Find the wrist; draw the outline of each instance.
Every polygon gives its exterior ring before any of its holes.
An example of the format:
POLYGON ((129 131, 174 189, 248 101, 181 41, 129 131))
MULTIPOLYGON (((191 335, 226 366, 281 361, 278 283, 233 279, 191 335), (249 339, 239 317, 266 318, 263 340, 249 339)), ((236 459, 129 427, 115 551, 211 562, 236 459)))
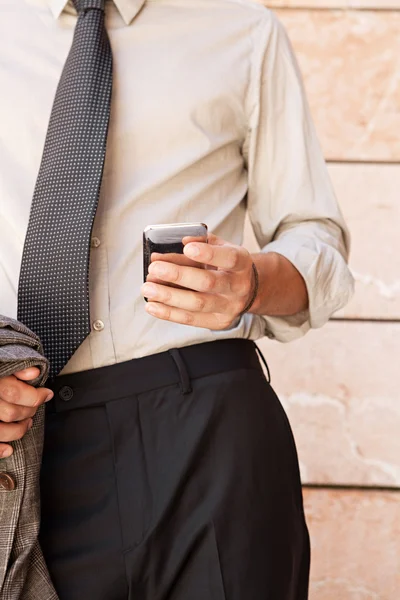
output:
POLYGON ((265 254, 258 253, 250 255, 257 270, 259 281, 257 294, 251 307, 249 312, 255 314, 266 314, 264 311, 268 308, 266 305, 270 295, 267 291, 267 288, 270 288, 274 277, 273 275, 277 269, 277 255, 273 253, 265 254))
POLYGON ((239 316, 241 316, 250 311, 251 308, 253 307, 258 295, 259 285, 259 277, 257 268, 253 260, 252 264, 251 279, 252 283, 251 284, 251 290, 248 301, 245 307, 242 311, 239 316))
POLYGON ((304 279, 294 265, 281 254, 273 252, 261 253, 251 255, 252 259, 256 266, 259 276, 259 288, 257 296, 250 310, 250 313, 267 316, 288 316, 296 314, 308 308, 308 294, 304 279))

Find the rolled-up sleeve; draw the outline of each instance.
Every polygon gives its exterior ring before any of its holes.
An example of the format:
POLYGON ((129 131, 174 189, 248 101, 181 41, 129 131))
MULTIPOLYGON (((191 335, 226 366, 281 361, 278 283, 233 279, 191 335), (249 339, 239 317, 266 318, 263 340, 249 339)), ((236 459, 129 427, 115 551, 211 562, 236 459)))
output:
POLYGON ((260 42, 256 48, 251 90, 253 95, 249 121, 249 131, 244 150, 248 173, 248 212, 261 252, 275 252, 287 258, 304 278, 309 298, 309 310, 290 317, 265 317, 265 334, 281 341, 289 341, 303 335, 311 328, 322 327, 333 313, 348 303, 353 291, 353 278, 347 265, 350 242, 349 233, 336 199, 311 117, 299 69, 285 30, 273 14, 267 11, 260 42))

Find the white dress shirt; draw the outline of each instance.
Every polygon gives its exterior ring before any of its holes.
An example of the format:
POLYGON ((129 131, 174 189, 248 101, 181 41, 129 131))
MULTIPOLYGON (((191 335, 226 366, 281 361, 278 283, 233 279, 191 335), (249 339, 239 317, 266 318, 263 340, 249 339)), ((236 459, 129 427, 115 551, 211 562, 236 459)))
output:
MULTIPOLYGON (((296 61, 284 30, 271 11, 248 0, 116 0, 106 4, 106 21, 114 57, 114 85, 108 146, 102 190, 93 230, 90 271, 91 333, 64 368, 64 373, 99 367, 177 347, 224 338, 259 338, 265 335, 285 342, 300 336, 311 327, 320 327, 349 300, 354 285, 346 263, 349 237, 330 182, 310 116, 296 61), (195 221, 206 222, 210 231, 235 244, 241 244, 246 209, 263 252, 276 251, 290 260, 305 279, 309 295, 309 310, 293 317, 265 317, 247 314, 223 332, 164 322, 147 314, 140 288, 142 281, 142 230, 149 224, 195 221)), ((0 313, 16 317, 19 272, 30 207, 56 87, 70 47, 77 18, 74 7, 63 0, 1 0, 0 11, 0 313)))

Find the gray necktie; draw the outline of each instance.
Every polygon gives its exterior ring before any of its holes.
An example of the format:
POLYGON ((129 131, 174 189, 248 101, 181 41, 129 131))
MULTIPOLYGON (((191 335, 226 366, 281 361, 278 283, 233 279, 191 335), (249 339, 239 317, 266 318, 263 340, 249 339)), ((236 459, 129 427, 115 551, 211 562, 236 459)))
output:
POLYGON ((42 160, 34 193, 22 260, 18 294, 18 319, 39 336, 50 364, 50 376, 57 375, 90 331, 88 275, 91 230, 97 207, 103 172, 110 111, 112 83, 112 54, 105 26, 104 0, 74 0, 78 15, 73 43, 65 64, 57 90, 51 114, 42 160))

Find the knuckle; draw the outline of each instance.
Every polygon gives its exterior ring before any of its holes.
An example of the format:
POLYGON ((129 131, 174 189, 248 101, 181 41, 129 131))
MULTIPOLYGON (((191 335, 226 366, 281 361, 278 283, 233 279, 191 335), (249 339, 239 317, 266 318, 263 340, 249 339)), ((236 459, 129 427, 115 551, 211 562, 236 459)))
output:
POLYGON ((179 267, 175 266, 171 269, 170 276, 170 281, 174 283, 178 283, 182 280, 183 274, 183 272, 179 267))
POLYGON ((235 304, 237 309, 238 309, 238 312, 241 312, 245 307, 249 299, 250 290, 249 292, 248 288, 245 293, 236 296, 235 304))
POLYGON ((10 423, 14 421, 17 421, 20 416, 20 412, 16 406, 12 404, 6 404, 2 406, 0 413, 1 417, 1 421, 8 423, 10 423))
POLYGON ((217 317, 217 330, 223 330, 229 327, 230 326, 232 321, 231 318, 226 316, 227 315, 218 314, 217 317))
POLYGON ((241 314, 246 305, 246 304, 243 298, 241 301, 237 300, 232 303, 230 307, 230 311, 233 315, 232 319, 237 316, 241 314))
POLYGON ((183 323, 187 325, 192 325, 194 321, 194 316, 192 313, 185 311, 183 314, 183 323))
POLYGON ((212 291, 215 285, 215 281, 214 277, 211 272, 205 272, 204 274, 203 289, 206 293, 212 291))
POLYGON ((196 311, 201 312, 206 308, 206 299, 203 295, 199 294, 198 294, 196 295, 195 296, 195 302, 194 300, 195 309, 196 311))
POLYGON ((221 301, 220 310, 219 312, 223 315, 230 315, 235 313, 236 309, 237 301, 235 297, 232 301, 232 297, 224 297, 221 301))
POLYGON ((235 293, 240 297, 245 297, 249 295, 250 290, 250 286, 248 280, 244 277, 239 277, 236 282, 235 287, 235 293))
POLYGON ((226 318, 222 321, 223 329, 227 329, 228 328, 232 325, 233 319, 229 318, 226 318))
POLYGON ((203 250, 205 258, 207 261, 211 262, 215 259, 216 253, 215 255, 215 250, 213 246, 209 244, 207 244, 203 250))
POLYGON ((163 287, 166 289, 163 289, 160 295, 160 299, 159 301, 163 303, 167 303, 171 302, 172 298, 172 291, 166 286, 163 287))
POLYGON ((228 268, 230 269, 234 269, 238 266, 240 259, 240 255, 239 251, 235 248, 231 248, 233 249, 230 249, 227 258, 228 268))
POLYGON ((17 403, 20 395, 17 386, 11 382, 5 382, 7 383, 3 383, 3 385, 1 389, 1 398, 7 402, 12 403, 17 403))

